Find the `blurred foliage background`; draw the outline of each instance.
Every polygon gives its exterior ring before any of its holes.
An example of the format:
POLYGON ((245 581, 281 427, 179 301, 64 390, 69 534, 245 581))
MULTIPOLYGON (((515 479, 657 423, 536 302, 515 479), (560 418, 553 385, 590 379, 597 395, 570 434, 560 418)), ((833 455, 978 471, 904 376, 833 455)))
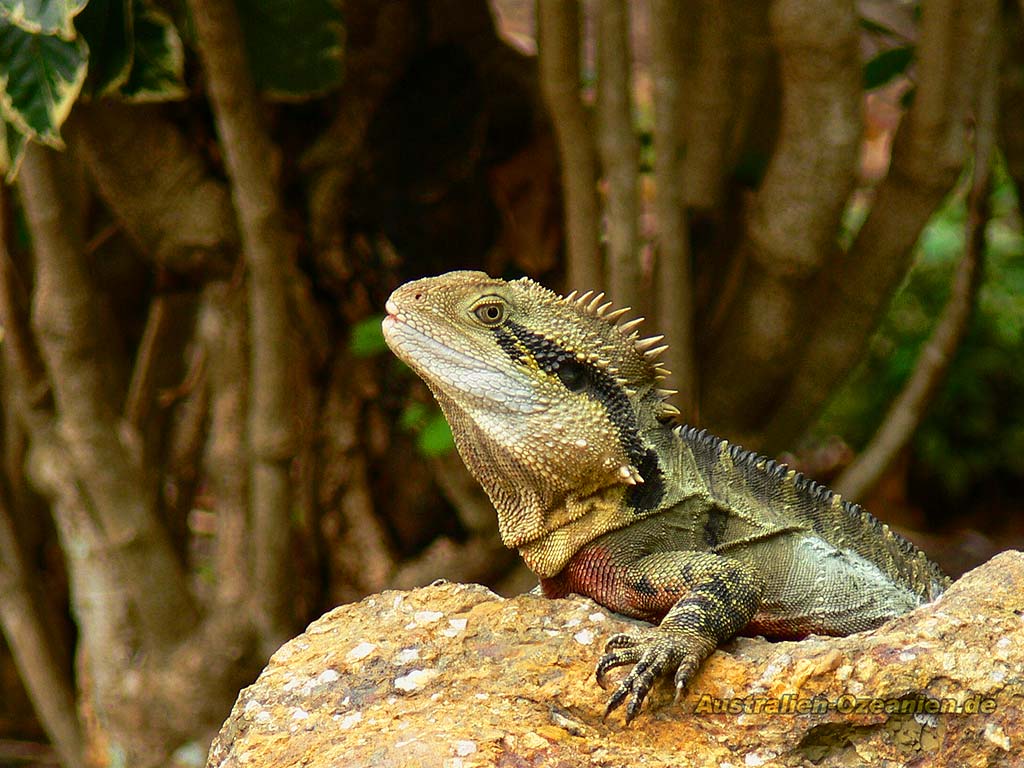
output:
POLYGON ((1024 225, 1024 27, 1018 0, 743 0, 492 0, 0 0, 0 346, 0 628, 0 765, 197 766, 236 696, 282 642, 329 608, 386 589, 407 589, 443 577, 521 593, 536 581, 498 539, 493 508, 455 454, 449 429, 422 382, 387 352, 379 328, 386 296, 402 281, 461 267, 535 278, 559 291, 602 289, 670 339, 668 357, 685 420, 792 464, 844 491, 919 543, 954 576, 1024 539, 1020 489, 1024 480, 1024 225))

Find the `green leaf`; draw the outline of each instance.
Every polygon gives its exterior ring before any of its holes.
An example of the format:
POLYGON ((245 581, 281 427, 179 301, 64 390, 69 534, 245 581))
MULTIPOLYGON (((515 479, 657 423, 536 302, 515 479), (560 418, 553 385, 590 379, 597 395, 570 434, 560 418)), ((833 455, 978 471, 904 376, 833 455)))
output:
POLYGON ((914 57, 914 46, 901 46, 884 51, 880 53, 865 64, 863 75, 864 89, 871 90, 878 88, 888 83, 906 71, 914 57))
POLYGON ((25 135, 20 132, 12 125, 0 118, 0 173, 8 183, 13 183, 22 159, 27 142, 25 135))
POLYGON ((134 0, 134 61, 129 77, 120 90, 121 97, 129 101, 160 101, 180 99, 188 95, 184 82, 184 57, 182 41, 170 18, 161 11, 143 0, 134 0))
POLYGON ((432 457, 448 454, 454 447, 454 441, 449 424, 441 413, 437 412, 429 419, 420 431, 417 437, 417 447, 424 456, 432 457))
POLYGON ((426 422, 428 417, 428 410, 426 406, 420 402, 412 401, 407 404, 400 416, 399 425, 405 431, 412 431, 421 429, 426 422))
POLYGON ((238 8, 251 69, 257 86, 268 95, 286 99, 302 99, 326 92, 340 85, 342 74, 342 17, 334 0, 238 0, 238 8))
POLYGON ((90 53, 87 79, 83 90, 88 94, 97 97, 115 92, 127 80, 133 62, 133 24, 131 0, 92 0, 76 20, 75 26, 88 44, 90 53))
POLYGON ((84 8, 89 0, 0 0, 0 18, 28 32, 48 35, 57 34, 66 39, 71 40, 76 36, 71 20, 84 8))
POLYGON ((63 147, 59 131, 82 87, 86 74, 88 47, 82 39, 65 40, 57 36, 31 33, 4 20, 0 20, 0 115, 21 133, 56 147, 63 147))
POLYGON ((369 357, 384 352, 387 348, 383 335, 381 324, 383 319, 383 315, 375 315, 366 318, 356 323, 351 330, 349 342, 349 350, 355 357, 369 357))

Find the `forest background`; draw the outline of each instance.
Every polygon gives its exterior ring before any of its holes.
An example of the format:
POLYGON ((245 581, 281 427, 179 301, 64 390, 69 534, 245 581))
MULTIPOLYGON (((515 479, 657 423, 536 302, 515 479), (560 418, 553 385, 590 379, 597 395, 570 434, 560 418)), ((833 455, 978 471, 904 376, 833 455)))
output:
POLYGON ((384 349, 379 326, 385 297, 402 281, 459 267, 535 277, 556 290, 603 290, 672 342, 667 357, 683 419, 790 463, 858 500, 920 544, 954 576, 1024 539, 1024 246, 1020 196, 1024 175, 1024 2, 988 0, 645 0, 384 0, 0 0, 0 282, 0 626, 0 765, 197 766, 240 688, 253 680, 272 651, 326 609, 379 591, 447 580, 478 581, 512 594, 534 583, 496 536, 494 511, 455 455, 447 427, 422 384, 384 349))

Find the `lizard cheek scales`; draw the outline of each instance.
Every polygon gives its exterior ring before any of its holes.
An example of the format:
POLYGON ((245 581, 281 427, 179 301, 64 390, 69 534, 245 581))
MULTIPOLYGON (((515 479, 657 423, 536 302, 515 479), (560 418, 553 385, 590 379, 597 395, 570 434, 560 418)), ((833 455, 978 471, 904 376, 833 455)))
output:
POLYGON ((554 341, 533 332, 512 320, 506 322, 508 330, 500 329, 499 344, 515 360, 520 359, 521 353, 509 352, 510 337, 514 338, 544 372, 555 375, 570 392, 584 394, 604 408, 609 422, 614 426, 623 449, 642 481, 632 485, 627 495, 627 503, 633 508, 644 511, 655 509, 664 497, 664 477, 657 455, 653 449, 646 447, 640 437, 638 421, 634 409, 621 385, 610 374, 591 363, 579 361, 575 355, 554 341))
POLYGON ((562 297, 525 278, 507 283, 480 272, 454 272, 401 285, 388 300, 384 331, 387 344, 426 381, 448 419, 461 455, 494 503, 504 544, 519 551, 549 597, 581 593, 614 610, 658 625, 610 638, 595 673, 602 686, 610 670, 631 666, 609 698, 606 714, 624 704, 627 722, 634 718, 658 678, 673 675, 677 697, 715 647, 741 631, 792 639, 811 633, 841 635, 868 629, 940 595, 950 581, 926 556, 859 507, 786 467, 699 430, 663 423, 673 412, 658 384, 666 373, 657 366, 661 337, 639 339, 636 320, 621 322, 623 311, 611 311, 602 294, 562 297))

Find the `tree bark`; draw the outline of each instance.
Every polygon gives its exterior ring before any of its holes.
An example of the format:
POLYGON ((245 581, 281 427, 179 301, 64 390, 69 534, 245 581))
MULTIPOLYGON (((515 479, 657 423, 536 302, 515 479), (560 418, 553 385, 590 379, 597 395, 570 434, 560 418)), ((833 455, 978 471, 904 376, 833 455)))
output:
POLYGON ((827 284, 817 304, 821 309, 806 349, 796 362, 788 379, 792 382, 762 431, 764 448, 771 453, 789 445, 812 422, 831 393, 861 357, 884 307, 909 267, 918 236, 956 180, 963 164, 967 142, 968 120, 984 75, 987 52, 997 43, 998 4, 993 0, 936 0, 922 6, 921 35, 917 48, 917 87, 914 101, 897 133, 889 173, 878 187, 870 213, 851 247, 826 274, 827 284))
POLYGON ((210 422, 203 465, 213 498, 217 529, 214 569, 216 573, 216 610, 229 610, 232 605, 247 604, 253 599, 248 586, 249 562, 246 521, 249 499, 249 467, 246 457, 245 427, 247 407, 249 357, 246 345, 246 320, 245 297, 240 286, 217 282, 205 287, 201 301, 198 334, 207 362, 204 386, 208 387, 210 403, 210 422))
MULTIPOLYGON (((11 497, 4 484, 0 484, 0 626, 38 718, 58 753, 65 768, 80 768, 84 766, 84 744, 76 712, 74 689, 61 665, 52 629, 47 627, 38 592, 30 577, 16 532, 10 506, 11 497)), ((28 346, 28 334, 18 315, 13 269, 7 252, 3 199, 6 191, 0 185, 0 323, 4 330, 4 352, 5 388, 19 389, 20 385, 41 376, 41 366, 28 346)), ((7 401, 28 407, 26 392, 15 392, 7 401)))
POLYGON ((562 165, 563 202, 567 233, 567 281, 570 287, 579 290, 601 290, 604 286, 600 240, 600 219, 597 189, 597 157, 588 114, 580 96, 580 21, 578 0, 538 0, 539 61, 541 85, 555 129, 562 165))
POLYGON ((76 713, 74 691, 59 662, 46 627, 19 549, 6 500, 0 500, 0 624, 19 673, 39 720, 67 768, 77 768, 85 765, 83 740, 76 713))
POLYGON ((101 103, 76 104, 65 128, 70 146, 83 160, 103 199, 140 248, 140 253, 175 273, 205 281, 213 277, 229 275, 237 252, 238 238, 226 184, 211 175, 202 158, 178 128, 164 117, 160 107, 122 104, 107 99, 101 103))
POLYGON ((682 174, 683 142, 678 119, 681 113, 683 60, 681 43, 682 33, 680 21, 684 4, 676 0, 653 0, 652 5, 652 75, 654 82, 655 207, 658 227, 657 272, 657 325, 672 341, 664 357, 667 368, 672 372, 666 383, 681 390, 678 402, 684 419, 693 423, 697 414, 697 373, 693 327, 693 291, 689 231, 682 190, 682 174))
POLYGON ((863 499, 872 490, 901 451, 908 445, 946 374, 970 322, 982 276, 985 248, 985 231, 989 216, 988 198, 991 190, 991 172, 997 127, 998 45, 994 45, 989 54, 991 65, 981 89, 975 127, 973 171, 967 202, 967 219, 964 234, 964 253, 955 271, 948 300, 930 336, 923 346, 911 376, 890 406, 878 429, 865 448, 834 484, 835 490, 852 499, 863 499))
POLYGON ((632 64, 629 31, 629 6, 624 0, 600 0, 598 7, 597 38, 598 75, 597 92, 597 130, 599 151, 607 189, 605 211, 607 238, 608 289, 618 304, 645 311, 641 304, 640 268, 638 242, 638 197, 639 175, 638 141, 633 127, 632 102, 632 64))
MULTIPOLYGON (((685 135, 686 152, 682 159, 682 194, 687 207, 709 211, 719 206, 729 165, 728 156, 736 94, 732 90, 734 49, 738 42, 732 33, 730 4, 708 0, 684 0, 674 12, 660 0, 653 3, 652 46, 659 46, 657 38, 668 34, 660 28, 669 24, 678 28, 673 52, 679 67, 677 76, 685 78, 685 108, 679 111, 679 131, 685 135)), ((659 57, 654 47, 654 62, 659 57)))
POLYGON ((782 120, 778 142, 753 206, 739 256, 746 268, 723 326, 715 336, 714 353, 707 363, 702 401, 708 423, 741 441, 756 445, 756 437, 744 433, 754 428, 779 390, 801 351, 807 317, 820 309, 811 284, 833 254, 843 212, 856 176, 861 124, 861 69, 857 15, 853 2, 778 0, 771 8, 772 35, 780 57, 782 89, 782 120))
POLYGON ((110 406, 119 399, 104 376, 103 349, 96 311, 97 302, 82 258, 81 243, 76 241, 74 216, 56 174, 54 153, 37 146, 27 148, 19 179, 24 207, 35 254, 36 273, 32 320, 55 399, 58 430, 77 481, 101 532, 106 552, 102 558, 129 595, 141 634, 153 648, 164 647, 186 634, 197 618, 183 569, 155 512, 153 495, 146 481, 146 471, 133 457, 138 440, 110 406))
POLYGON ((1016 184, 1018 207, 1024 217, 1024 0, 1020 0, 1019 8, 1008 2, 1003 5, 1003 59, 1000 77, 1000 146, 1005 156, 1007 171, 1016 184))
POLYGON ((263 125, 258 97, 245 60, 245 48, 233 0, 189 0, 204 65, 208 89, 227 168, 247 266, 250 369, 248 436, 250 455, 250 507, 252 515, 253 589, 259 603, 259 611, 271 646, 287 635, 289 608, 288 569, 292 494, 289 474, 296 447, 291 413, 289 368, 293 364, 288 335, 287 267, 293 260, 294 245, 285 228, 283 211, 277 192, 277 153, 263 125))

